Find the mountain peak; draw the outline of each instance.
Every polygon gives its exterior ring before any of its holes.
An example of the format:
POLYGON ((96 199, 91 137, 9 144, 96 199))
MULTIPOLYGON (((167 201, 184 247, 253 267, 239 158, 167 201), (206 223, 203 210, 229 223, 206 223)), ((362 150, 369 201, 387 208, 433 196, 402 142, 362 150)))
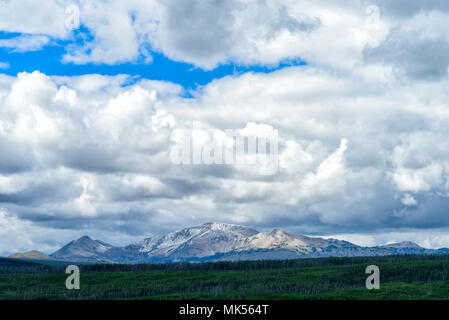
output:
POLYGON ((139 252, 143 253, 149 256, 165 258, 170 255, 177 259, 177 257, 192 256, 200 257, 209 256, 219 253, 228 252, 233 250, 239 246, 248 237, 259 232, 253 229, 231 224, 213 222, 209 222, 201 225, 183 229, 170 233, 166 235, 149 238, 142 241, 137 244, 140 247, 139 252))
POLYGON ((74 241, 82 241, 89 240, 93 241, 94 240, 87 235, 85 235, 76 240, 74 241))
POLYGON ((57 251, 50 255, 52 257, 57 259, 61 259, 68 260, 80 257, 85 260, 92 259, 98 255, 99 253, 103 253, 115 246, 110 245, 101 241, 91 239, 89 236, 86 235, 76 240, 72 241, 57 251))
POLYGON ((229 229, 237 227, 239 227, 239 226, 231 224, 214 222, 207 222, 200 226, 213 230, 219 230, 223 231, 229 229))
POLYGON ((289 235, 288 232, 285 231, 281 229, 277 228, 273 229, 272 229, 266 232, 267 234, 274 235, 287 235, 285 236, 289 235))

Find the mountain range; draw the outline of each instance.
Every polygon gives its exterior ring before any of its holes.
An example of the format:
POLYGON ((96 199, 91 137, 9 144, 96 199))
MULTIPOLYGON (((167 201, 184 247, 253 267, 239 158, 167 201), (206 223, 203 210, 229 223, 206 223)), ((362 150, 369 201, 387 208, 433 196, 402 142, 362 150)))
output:
MULTIPOLYGON (((294 234, 278 229, 261 232, 251 228, 228 224, 213 222, 180 230, 164 235, 147 238, 139 242, 122 247, 117 247, 99 240, 94 240, 87 236, 72 241, 49 256, 44 256, 49 259, 76 262, 117 263, 157 263, 222 261, 280 259, 290 259, 320 257, 346 257, 392 255, 405 254, 444 254, 449 253, 449 249, 445 248, 437 249, 426 249, 412 242, 404 242, 372 247, 362 247, 346 241, 331 239, 327 239, 294 234)), ((36 251, 32 251, 33 255, 29 253, 12 255, 11 257, 30 259, 38 256, 43 259, 42 254, 36 251)))

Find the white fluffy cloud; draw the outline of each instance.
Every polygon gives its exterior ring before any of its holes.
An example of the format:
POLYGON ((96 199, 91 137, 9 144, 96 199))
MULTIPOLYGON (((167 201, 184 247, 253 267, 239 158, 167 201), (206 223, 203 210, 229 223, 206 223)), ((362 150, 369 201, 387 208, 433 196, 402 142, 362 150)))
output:
POLYGON ((449 226, 449 221, 444 209, 449 203, 449 188, 446 138, 449 133, 446 126, 449 116, 446 107, 448 78, 430 83, 414 82, 402 83, 388 67, 367 67, 356 70, 350 75, 330 74, 326 69, 308 66, 287 68, 268 74, 249 73, 212 82, 194 94, 194 98, 183 98, 178 87, 170 83, 142 80, 133 83, 125 76, 108 77, 95 75, 72 77, 50 77, 38 72, 20 74, 16 77, 4 77, 0 82, 0 144, 7 152, 0 154, 0 199, 2 210, 9 218, 33 228, 68 229, 80 232, 96 228, 109 240, 117 230, 129 239, 168 229, 208 220, 217 220, 268 227, 275 223, 281 226, 302 226, 299 231, 311 233, 352 232, 409 228, 427 228, 449 226), (273 176, 260 176, 257 165, 175 165, 169 160, 174 134, 183 130, 201 130, 206 140, 223 138, 226 129, 233 129, 247 136, 263 137, 274 128, 279 131, 279 170, 273 176), (199 121, 202 128, 194 128, 199 121))

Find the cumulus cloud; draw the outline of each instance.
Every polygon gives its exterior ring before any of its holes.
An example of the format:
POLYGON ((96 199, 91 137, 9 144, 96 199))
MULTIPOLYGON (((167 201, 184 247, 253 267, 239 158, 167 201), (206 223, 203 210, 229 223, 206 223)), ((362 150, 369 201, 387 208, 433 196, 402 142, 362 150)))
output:
POLYGON ((9 151, 0 155, 0 200, 4 213, 31 228, 69 229, 78 233, 101 228, 101 234, 110 240, 114 232, 122 232, 129 239, 209 220, 216 220, 247 224, 262 228, 275 225, 316 234, 395 230, 449 226, 449 221, 444 209, 448 204, 447 118, 447 79, 430 84, 420 82, 406 83, 395 79, 392 69, 361 69, 343 78, 329 73, 324 69, 309 66, 287 68, 267 74, 249 73, 217 80, 203 87, 190 98, 183 98, 177 86, 169 83, 144 80, 129 82, 126 76, 109 77, 94 75, 71 77, 51 77, 38 72, 24 73, 3 79, 0 114, 0 144, 9 151), (204 164, 176 165, 169 160, 176 131, 200 130, 208 143, 223 136, 228 128, 247 136, 264 137, 275 129, 279 131, 279 169, 274 175, 260 176, 257 164, 251 166, 204 164), (202 128, 194 127, 199 120, 202 128))

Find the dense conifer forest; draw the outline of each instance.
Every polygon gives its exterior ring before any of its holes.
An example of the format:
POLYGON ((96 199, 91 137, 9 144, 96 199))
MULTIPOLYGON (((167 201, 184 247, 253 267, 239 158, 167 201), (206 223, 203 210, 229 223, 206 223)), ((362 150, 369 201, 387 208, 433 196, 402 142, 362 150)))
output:
POLYGON ((79 265, 81 272, 81 286, 79 290, 67 290, 65 286, 66 275, 65 270, 68 263, 54 262, 29 261, 0 258, 0 299, 449 299, 449 256, 439 256, 397 256, 346 258, 328 258, 268 261, 248 261, 205 263, 140 264, 136 265, 112 264, 89 264, 79 265), (380 290, 366 290, 365 281, 368 276, 365 272, 366 266, 374 264, 380 267, 380 290))

